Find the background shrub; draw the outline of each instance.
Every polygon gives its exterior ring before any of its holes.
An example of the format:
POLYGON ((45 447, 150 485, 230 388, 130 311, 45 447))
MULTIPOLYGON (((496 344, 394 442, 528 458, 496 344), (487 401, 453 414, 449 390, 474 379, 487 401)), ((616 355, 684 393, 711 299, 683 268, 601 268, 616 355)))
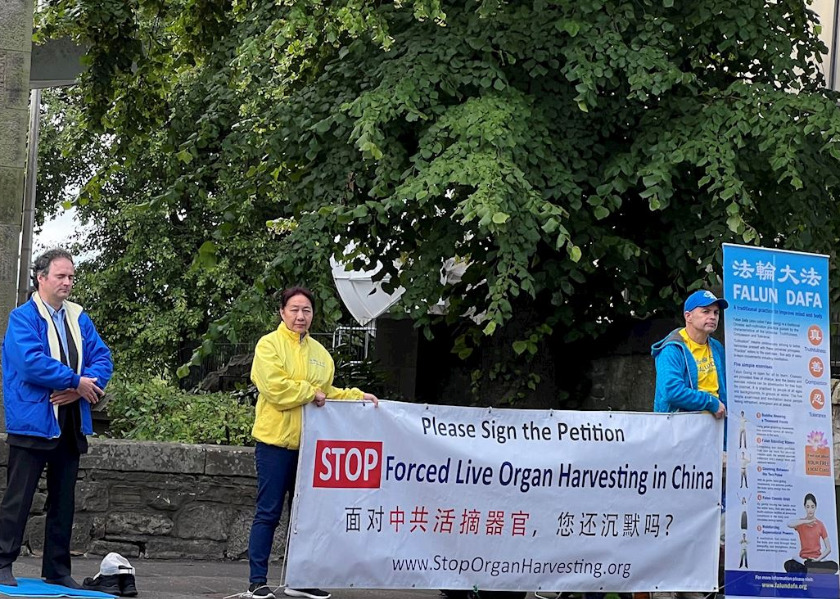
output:
POLYGON ((158 376, 144 380, 131 380, 117 375, 107 389, 111 397, 106 409, 111 418, 110 435, 116 438, 143 440, 232 445, 254 445, 250 433, 254 418, 254 409, 251 398, 243 393, 193 393, 181 390, 158 376))

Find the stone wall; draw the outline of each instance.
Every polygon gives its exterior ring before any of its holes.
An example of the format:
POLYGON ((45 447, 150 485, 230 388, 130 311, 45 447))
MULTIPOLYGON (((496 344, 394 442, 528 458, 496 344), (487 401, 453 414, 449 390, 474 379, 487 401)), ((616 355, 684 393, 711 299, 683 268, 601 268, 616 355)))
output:
MULTIPOLYGON (((71 550, 78 554, 104 555, 114 550, 129 558, 172 559, 237 559, 246 557, 249 532, 255 503, 256 483, 252 448, 121 441, 91 439, 89 453, 82 457, 76 493, 76 515, 71 550)), ((24 538, 24 551, 40 554, 43 546, 45 483, 43 477, 24 538)), ((282 556, 288 522, 285 515, 275 539, 274 557, 282 556)), ((0 479, 5 487, 8 450, 6 443, 0 443, 0 479)))

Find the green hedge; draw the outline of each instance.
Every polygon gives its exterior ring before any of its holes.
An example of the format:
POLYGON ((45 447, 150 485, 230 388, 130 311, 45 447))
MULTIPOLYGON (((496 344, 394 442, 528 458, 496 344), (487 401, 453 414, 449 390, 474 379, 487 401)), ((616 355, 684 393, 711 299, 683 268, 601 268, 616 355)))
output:
POLYGON ((111 418, 110 433, 113 437, 126 439, 233 445, 254 445, 250 433, 254 418, 254 408, 249 397, 225 393, 198 394, 186 392, 158 377, 142 381, 125 379, 117 376, 108 387, 110 398, 107 411, 111 418))

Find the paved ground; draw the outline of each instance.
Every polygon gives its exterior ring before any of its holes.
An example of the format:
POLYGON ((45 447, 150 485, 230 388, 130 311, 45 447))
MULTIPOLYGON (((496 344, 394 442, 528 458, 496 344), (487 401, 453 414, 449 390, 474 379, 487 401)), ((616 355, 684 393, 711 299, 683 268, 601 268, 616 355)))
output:
MULTIPOLYGON (((132 564, 136 570, 137 587, 139 592, 138 599, 222 599, 235 597, 247 588, 248 566, 246 561, 230 562, 148 560, 132 559, 132 564)), ((403 589, 396 590, 342 589, 329 589, 334 599, 442 599, 442 595, 436 590, 403 589)), ((99 570, 100 558, 73 558, 73 576, 80 584, 86 576, 94 577, 99 570)), ((14 564, 13 571, 16 577, 40 578, 40 557, 22 557, 14 564)), ((269 572, 270 576, 280 576, 280 565, 272 564, 269 572)), ((525 599, 537 599, 530 592, 525 599)), ((286 599, 281 590, 276 596, 286 599)), ((724 599, 724 595, 716 595, 715 599, 724 599)), ((6 596, 0 594, 0 599, 6 596)), ((642 594, 646 599, 648 594, 642 594)))
MULTIPOLYGON (((133 559, 132 564, 136 570, 137 587, 139 592, 138 599, 221 599, 237 594, 246 589, 248 576, 248 562, 217 562, 146 560, 133 559)), ((439 592, 431 590, 369 590, 345 589, 333 591, 333 598, 341 599, 439 599, 439 592)), ((100 558, 74 558, 73 563, 73 576, 80 584, 85 577, 96 575, 99 570, 100 558)), ((13 571, 16 577, 38 578, 40 574, 40 558, 22 557, 15 563, 13 571)), ((273 565, 270 574, 280 575, 280 567, 273 565)))

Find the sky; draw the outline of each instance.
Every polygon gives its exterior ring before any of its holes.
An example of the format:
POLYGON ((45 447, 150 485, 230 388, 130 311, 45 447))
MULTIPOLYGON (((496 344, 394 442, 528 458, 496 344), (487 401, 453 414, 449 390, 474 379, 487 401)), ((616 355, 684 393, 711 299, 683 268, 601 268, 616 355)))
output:
POLYGON ((53 247, 66 245, 69 241, 70 236, 79 228, 80 224, 74 220, 75 209, 69 209, 61 212, 54 218, 45 223, 40 233, 36 233, 33 245, 33 254, 36 255, 44 251, 53 247))

